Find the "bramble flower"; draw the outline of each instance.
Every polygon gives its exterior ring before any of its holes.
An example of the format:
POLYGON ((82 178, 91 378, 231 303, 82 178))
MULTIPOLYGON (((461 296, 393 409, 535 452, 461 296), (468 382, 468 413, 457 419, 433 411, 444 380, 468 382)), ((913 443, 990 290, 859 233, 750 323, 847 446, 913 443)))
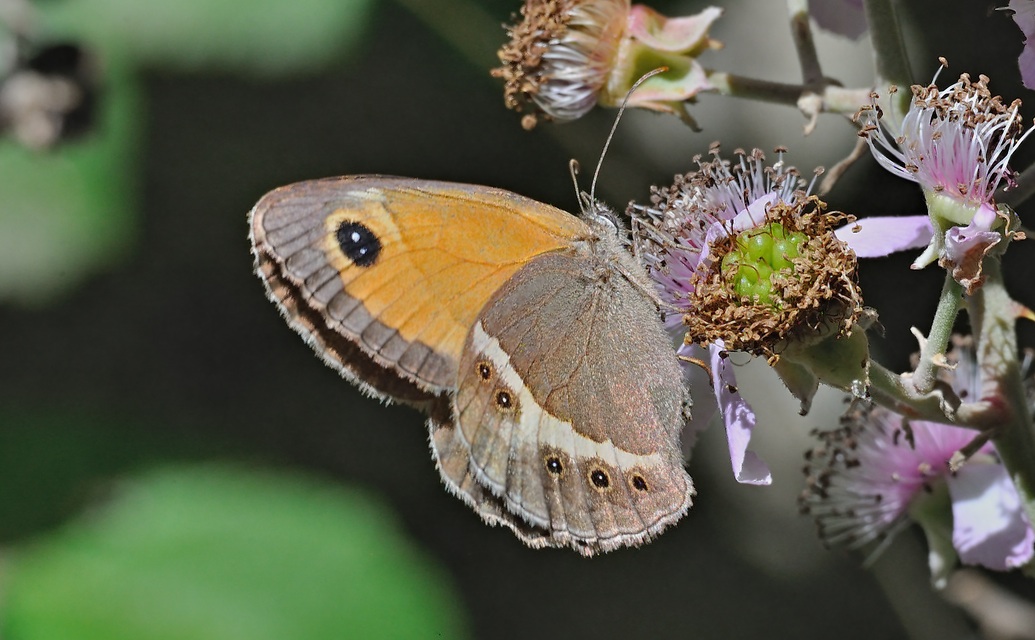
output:
MULTIPOLYGON (((635 251, 645 264, 666 309, 666 328, 685 343, 684 357, 692 344, 708 350, 713 390, 724 419, 736 478, 742 482, 766 484, 771 480, 767 466, 747 449, 756 417, 738 393, 727 353, 736 350, 766 357, 806 410, 818 385, 809 350, 848 335, 862 312, 861 299, 855 280, 855 256, 833 233, 834 224, 844 219, 843 214, 827 213, 823 203, 809 194, 797 171, 780 160, 770 167, 758 149, 749 156, 740 151, 735 162, 722 160, 714 148, 712 162, 695 158, 699 170, 677 177, 670 187, 652 189, 651 205, 630 205, 635 251)), ((841 375, 841 383, 865 377, 866 353, 849 359, 851 372, 820 371, 824 382, 841 375)))
POLYGON ((504 98, 506 106, 519 112, 528 111, 521 121, 525 129, 532 129, 540 118, 567 121, 581 117, 596 105, 619 106, 637 79, 659 67, 668 67, 667 71, 649 79, 629 98, 629 105, 672 113, 692 122, 684 106, 700 92, 711 88, 705 71, 695 59, 704 51, 721 47, 707 35, 710 26, 721 14, 721 9, 710 7, 695 16, 668 18, 643 5, 632 6, 629 0, 527 0, 521 10, 522 21, 507 30, 512 40, 497 53, 503 66, 492 70, 492 76, 504 79, 504 98))
MULTIPOLYGON (((974 441, 977 431, 920 420, 910 420, 886 408, 861 409, 857 407, 844 417, 841 429, 815 433, 822 443, 806 455, 806 487, 799 500, 802 511, 815 517, 820 537, 826 545, 856 548, 888 539, 912 520, 923 526, 929 542, 932 576, 936 584, 942 584, 956 561, 1002 571, 1027 564, 1035 551, 1035 536, 1019 495, 991 443, 985 443, 955 471, 950 470, 950 460, 974 441)), ((968 341, 959 341, 950 358, 956 362, 954 370, 946 370, 946 377, 961 398, 980 398, 978 369, 968 341)))
POLYGON ((1011 209, 994 201, 994 193, 1001 185, 1010 186, 1014 174, 1008 165, 1011 156, 1032 130, 1022 127, 1019 99, 1008 105, 988 90, 988 77, 982 76, 975 82, 965 73, 958 82, 941 91, 933 82, 929 86, 912 86, 913 95, 909 110, 898 127, 887 122, 875 102, 860 112, 865 136, 875 158, 884 168, 903 178, 920 184, 928 206, 928 218, 910 216, 897 218, 868 218, 838 232, 841 238, 849 241, 860 257, 881 257, 893 252, 926 245, 926 249, 911 266, 918 270, 937 259, 970 294, 983 284, 982 260, 991 250, 1003 251, 1019 225, 1011 209))

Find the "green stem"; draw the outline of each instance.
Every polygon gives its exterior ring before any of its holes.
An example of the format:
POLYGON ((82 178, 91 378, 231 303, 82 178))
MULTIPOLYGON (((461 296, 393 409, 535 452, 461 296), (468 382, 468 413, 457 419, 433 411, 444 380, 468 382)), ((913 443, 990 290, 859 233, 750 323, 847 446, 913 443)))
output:
POLYGON ((930 392, 934 386, 936 378, 937 358, 944 356, 952 333, 952 329, 961 306, 962 298, 962 287, 950 274, 946 274, 934 319, 927 339, 921 346, 920 358, 911 380, 917 392, 923 394, 930 392))
POLYGON ((905 416, 940 423, 952 423, 959 401, 955 394, 943 384, 923 395, 918 394, 909 377, 901 376, 887 369, 872 359, 869 364, 869 392, 875 402, 905 416))
POLYGON ((892 0, 865 0, 865 10, 871 39, 875 53, 877 74, 881 81, 893 83, 904 89, 912 85, 912 76, 904 41, 892 0))
POLYGON ((1035 523, 1035 430, 1019 363, 1017 358, 1016 319, 1016 307, 1005 288, 998 258, 985 259, 983 270, 987 277, 985 284, 968 300, 968 307, 977 342, 977 355, 981 378, 982 397, 997 406, 999 418, 994 426, 993 442, 1025 505, 1030 521, 1035 523))
POLYGON ((776 82, 751 78, 723 72, 708 71, 708 79, 710 83, 720 94, 743 98, 790 105, 796 105, 799 98, 806 89, 805 85, 776 82))
POLYGON ((900 26, 892 0, 864 0, 866 14, 871 40, 875 54, 875 63, 877 74, 876 87, 885 100, 885 121, 894 123, 894 129, 898 130, 904 117, 908 110, 911 97, 912 74, 900 26), (900 90, 893 94, 886 89, 888 84, 896 85, 900 90))

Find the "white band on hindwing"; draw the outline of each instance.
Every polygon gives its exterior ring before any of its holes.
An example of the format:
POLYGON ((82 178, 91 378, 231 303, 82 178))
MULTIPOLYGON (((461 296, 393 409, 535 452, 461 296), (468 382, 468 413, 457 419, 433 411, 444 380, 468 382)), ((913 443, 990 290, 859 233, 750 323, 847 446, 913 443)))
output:
MULTIPOLYGON (((490 360, 501 379, 518 397, 518 405, 521 409, 516 435, 518 440, 525 442, 535 442, 561 450, 576 458, 588 459, 596 457, 620 469, 645 468, 664 466, 665 462, 660 454, 640 455, 626 451, 616 446, 611 439, 598 442, 577 432, 571 423, 560 419, 546 411, 537 401, 513 367, 508 354, 504 351, 496 338, 489 336, 484 330, 480 320, 473 327, 473 347, 478 356, 490 360)), ((496 489, 502 489, 502 484, 491 482, 496 489)))

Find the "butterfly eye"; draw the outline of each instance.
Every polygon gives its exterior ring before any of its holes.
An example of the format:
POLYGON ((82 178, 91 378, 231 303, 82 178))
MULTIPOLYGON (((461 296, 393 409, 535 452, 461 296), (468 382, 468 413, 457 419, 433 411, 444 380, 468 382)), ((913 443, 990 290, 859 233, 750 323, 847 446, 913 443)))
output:
POLYGON ((361 267, 371 266, 377 260, 382 248, 379 238, 367 227, 357 222, 349 221, 343 221, 339 226, 336 233, 336 238, 340 248, 347 258, 354 264, 361 267))

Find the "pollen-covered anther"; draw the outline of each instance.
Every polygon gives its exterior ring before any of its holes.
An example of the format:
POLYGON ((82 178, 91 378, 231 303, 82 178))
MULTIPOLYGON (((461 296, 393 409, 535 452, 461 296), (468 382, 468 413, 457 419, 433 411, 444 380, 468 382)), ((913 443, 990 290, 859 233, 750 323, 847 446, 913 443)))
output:
POLYGON ((788 343, 828 337, 832 331, 848 334, 864 309, 858 282, 856 255, 832 231, 849 218, 843 213, 825 211, 825 204, 814 196, 800 199, 795 205, 776 203, 766 212, 766 224, 741 232, 730 231, 727 237, 712 244, 709 268, 695 275, 688 306, 694 311, 684 317, 689 340, 704 345, 721 340, 727 349, 747 352, 766 357, 772 364, 788 343))

